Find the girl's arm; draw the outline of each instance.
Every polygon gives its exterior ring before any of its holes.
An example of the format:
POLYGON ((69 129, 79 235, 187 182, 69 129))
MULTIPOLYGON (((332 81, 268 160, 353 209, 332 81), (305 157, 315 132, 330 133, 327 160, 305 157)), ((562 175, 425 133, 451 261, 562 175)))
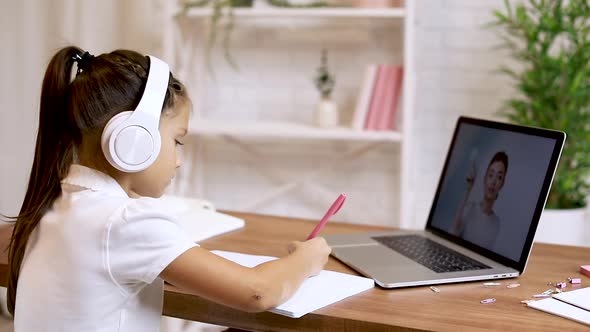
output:
POLYGON ((322 237, 303 242, 294 242, 289 249, 290 254, 282 258, 261 264, 253 268, 245 267, 214 254, 205 249, 198 247, 191 248, 177 258, 164 269, 160 275, 164 280, 177 287, 190 293, 230 307, 249 312, 260 312, 269 310, 281 304, 290 298, 300 286, 306 278, 319 273, 327 261, 331 250, 322 237))

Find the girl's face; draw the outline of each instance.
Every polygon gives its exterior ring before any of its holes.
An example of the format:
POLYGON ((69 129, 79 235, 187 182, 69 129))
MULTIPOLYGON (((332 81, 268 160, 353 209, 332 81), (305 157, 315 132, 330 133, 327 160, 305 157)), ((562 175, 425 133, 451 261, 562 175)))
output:
POLYGON ((162 115, 160 122, 161 148, 159 155, 154 164, 145 170, 137 173, 130 174, 131 181, 130 182, 132 191, 140 196, 159 197, 163 194, 166 188, 171 182, 181 164, 180 155, 180 149, 188 129, 189 114, 190 114, 188 102, 182 105, 173 110, 165 111, 162 115))
POLYGON ((499 161, 494 161, 488 168, 485 175, 484 180, 484 195, 486 199, 496 200, 498 194, 504 183, 506 170, 504 165, 505 164, 499 161))

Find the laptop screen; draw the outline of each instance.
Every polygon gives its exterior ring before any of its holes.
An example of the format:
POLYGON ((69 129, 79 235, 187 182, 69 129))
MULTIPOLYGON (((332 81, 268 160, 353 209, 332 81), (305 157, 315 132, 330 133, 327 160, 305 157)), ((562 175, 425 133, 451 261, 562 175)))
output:
POLYGON ((461 243, 475 251, 523 271, 531 248, 535 230, 546 199, 562 147, 565 135, 561 132, 504 124, 461 117, 457 125, 430 214, 427 228, 455 241, 461 243))

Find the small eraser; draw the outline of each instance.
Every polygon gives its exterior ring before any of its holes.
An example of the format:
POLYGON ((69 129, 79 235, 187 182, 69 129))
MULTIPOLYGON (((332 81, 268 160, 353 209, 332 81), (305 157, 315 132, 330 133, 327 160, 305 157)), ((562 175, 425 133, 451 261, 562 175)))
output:
POLYGON ((579 278, 570 278, 569 280, 571 284, 581 284, 581 279, 579 278))
POLYGON ((560 289, 566 288, 566 283, 564 282, 558 282, 556 285, 557 288, 560 289))
POLYGON ((590 265, 582 265, 584 266, 580 266, 580 272, 585 275, 589 277, 590 277, 590 265))

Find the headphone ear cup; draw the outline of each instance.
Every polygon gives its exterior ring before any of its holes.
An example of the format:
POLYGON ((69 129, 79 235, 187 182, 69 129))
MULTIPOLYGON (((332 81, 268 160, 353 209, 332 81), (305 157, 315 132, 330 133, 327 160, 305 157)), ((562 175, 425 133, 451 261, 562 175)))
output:
POLYGON ((116 151, 110 147, 115 145, 110 142, 115 139, 112 135, 120 125, 128 119, 132 115, 133 111, 127 111, 119 113, 110 119, 103 130, 101 138, 101 143, 102 151, 105 157, 110 164, 117 169, 122 171, 126 171, 125 165, 118 160, 120 159, 116 157, 116 151))
POLYGON ((101 138, 101 146, 105 157, 113 167, 121 171, 130 173, 142 171, 152 165, 158 157, 161 146, 161 140, 158 121, 152 118, 148 114, 129 111, 117 114, 106 125, 101 138))
POLYGON ((161 146, 161 139, 159 129, 159 123, 168 85, 170 73, 169 66, 164 62, 156 57, 148 56, 150 61, 147 81, 141 98, 135 110, 120 113, 111 118, 103 130, 101 137, 101 148, 106 159, 113 167, 121 171, 130 173, 142 171, 151 166, 158 157, 161 146))

